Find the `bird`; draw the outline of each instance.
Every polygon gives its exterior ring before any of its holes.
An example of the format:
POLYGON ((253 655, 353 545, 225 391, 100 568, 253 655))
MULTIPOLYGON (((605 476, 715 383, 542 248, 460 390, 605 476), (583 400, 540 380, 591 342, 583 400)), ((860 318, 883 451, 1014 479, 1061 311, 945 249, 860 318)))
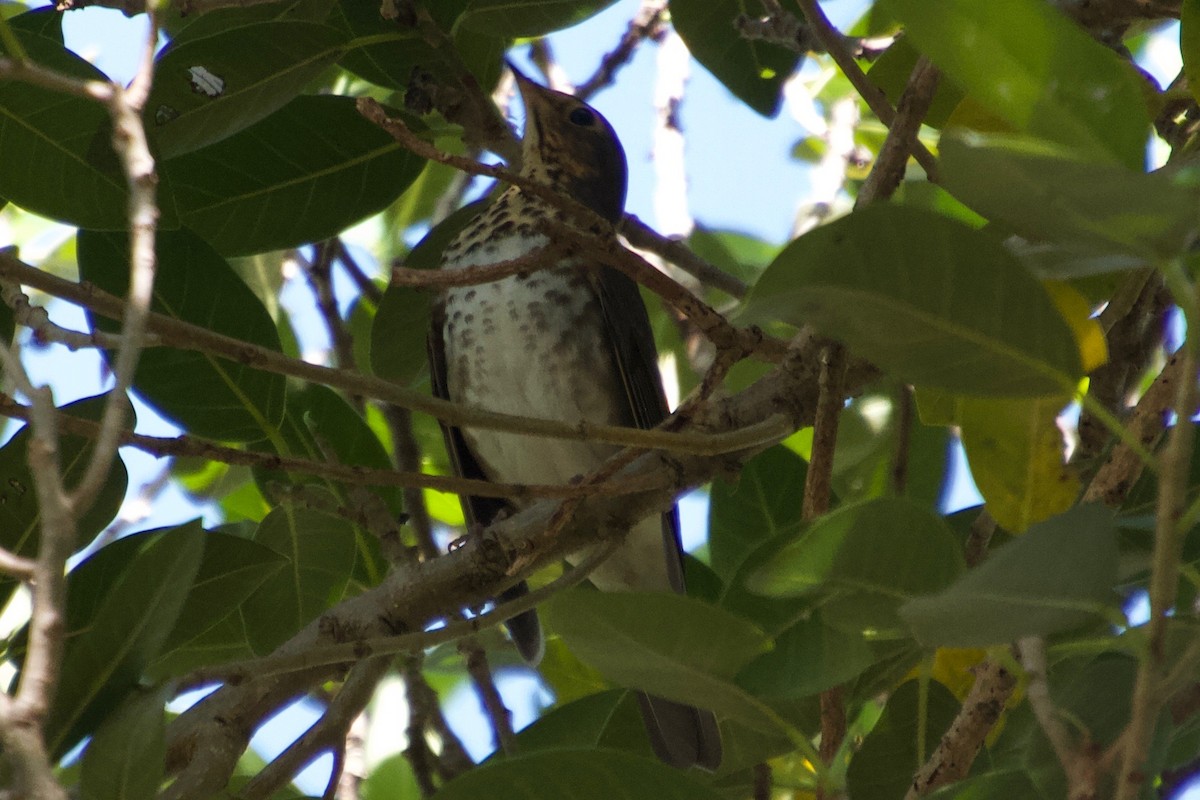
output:
MULTIPOLYGON (((579 256, 561 258, 546 267, 478 285, 446 289, 435 305, 429 339, 432 390, 438 397, 492 411, 574 423, 582 421, 651 429, 668 415, 649 318, 635 281, 607 266, 587 263, 579 256)), ((600 113, 578 98, 540 86, 510 64, 525 110, 520 176, 569 196, 615 226, 623 214, 628 178, 626 156, 614 129, 600 113)), ((565 484, 596 469, 620 448, 609 444, 442 425, 453 468, 464 477, 509 483, 565 484)), ((455 236, 444 250, 440 269, 451 270, 503 262, 529 254, 551 244, 539 220, 570 221, 561 210, 546 200, 511 184, 455 236)), ((634 525, 621 547, 589 575, 599 590, 685 592, 678 514, 675 508, 634 525)), ((639 691, 639 703, 654 754, 670 766, 716 771, 722 756, 721 736, 713 713, 639 691)), ((522 657, 535 665, 544 651, 543 635, 534 610, 505 622, 522 657)), ((485 525, 519 506, 495 498, 463 497, 465 517, 473 524, 485 525)), ((497 598, 501 602, 528 591, 522 583, 497 598)))

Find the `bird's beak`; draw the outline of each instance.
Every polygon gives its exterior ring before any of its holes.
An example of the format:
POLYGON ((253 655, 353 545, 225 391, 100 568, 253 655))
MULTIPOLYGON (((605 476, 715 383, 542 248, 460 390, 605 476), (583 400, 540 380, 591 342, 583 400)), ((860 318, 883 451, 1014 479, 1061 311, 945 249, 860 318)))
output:
POLYGON ((527 76, 510 61, 506 60, 506 64, 513 74, 518 89, 524 103, 528 106, 531 94, 535 94, 540 87, 532 79, 527 76))

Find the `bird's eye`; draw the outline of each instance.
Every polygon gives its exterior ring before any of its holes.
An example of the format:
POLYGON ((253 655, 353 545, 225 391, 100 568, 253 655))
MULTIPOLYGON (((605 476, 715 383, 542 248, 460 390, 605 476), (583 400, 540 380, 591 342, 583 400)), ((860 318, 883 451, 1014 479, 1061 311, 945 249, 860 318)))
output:
POLYGON ((595 115, 586 108, 580 107, 573 110, 569 115, 570 122, 576 125, 583 126, 588 126, 592 125, 595 119, 595 115))

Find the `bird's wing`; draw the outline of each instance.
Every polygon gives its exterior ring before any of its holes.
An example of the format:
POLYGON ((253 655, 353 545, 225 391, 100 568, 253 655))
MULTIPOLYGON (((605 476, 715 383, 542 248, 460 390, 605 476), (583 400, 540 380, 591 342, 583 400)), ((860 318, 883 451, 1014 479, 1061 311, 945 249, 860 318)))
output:
MULTIPOLYGON (((450 400, 443 334, 445 322, 444 303, 436 302, 432 311, 430 329, 427 343, 432 392, 435 397, 450 400)), ((460 429, 439 421, 448 454, 455 473, 461 477, 480 480, 489 479, 471 452, 460 429)), ((503 499, 463 496, 464 515, 469 525, 487 526, 502 512, 512 507, 503 499)))
MULTIPOLYGON (((658 369, 657 353, 647 312, 636 283, 622 273, 607 267, 602 267, 590 273, 600 304, 613 357, 623 385, 632 417, 630 421, 639 428, 653 428, 664 420, 669 412, 658 369)), ((683 552, 680 537, 677 507, 673 505, 670 511, 663 514, 663 533, 669 582, 675 592, 684 593, 683 552)))
MULTIPOLYGON (((438 398, 450 400, 449 393, 443 336, 445 320, 444 305, 438 301, 434 306, 427 344, 432 392, 438 398)), ((529 610, 507 620, 505 624, 519 652, 526 661, 536 665, 544 654, 544 640, 536 611, 529 610)), ((488 478, 468 447, 460 429, 439 421, 453 470, 460 477, 483 480, 488 478)), ((501 498, 489 498, 464 495, 460 497, 465 518, 469 525, 488 526, 503 511, 511 509, 511 505, 501 498)), ((496 601, 502 603, 526 594, 529 588, 523 580, 500 594, 496 601)))

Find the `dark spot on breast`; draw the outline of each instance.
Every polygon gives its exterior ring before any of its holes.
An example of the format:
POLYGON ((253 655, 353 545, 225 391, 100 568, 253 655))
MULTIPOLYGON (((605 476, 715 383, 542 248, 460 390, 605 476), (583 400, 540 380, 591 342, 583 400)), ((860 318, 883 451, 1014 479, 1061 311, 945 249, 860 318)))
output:
POLYGON ((477 293, 476 289, 470 289, 463 296, 463 301, 468 302, 473 301, 477 293))

